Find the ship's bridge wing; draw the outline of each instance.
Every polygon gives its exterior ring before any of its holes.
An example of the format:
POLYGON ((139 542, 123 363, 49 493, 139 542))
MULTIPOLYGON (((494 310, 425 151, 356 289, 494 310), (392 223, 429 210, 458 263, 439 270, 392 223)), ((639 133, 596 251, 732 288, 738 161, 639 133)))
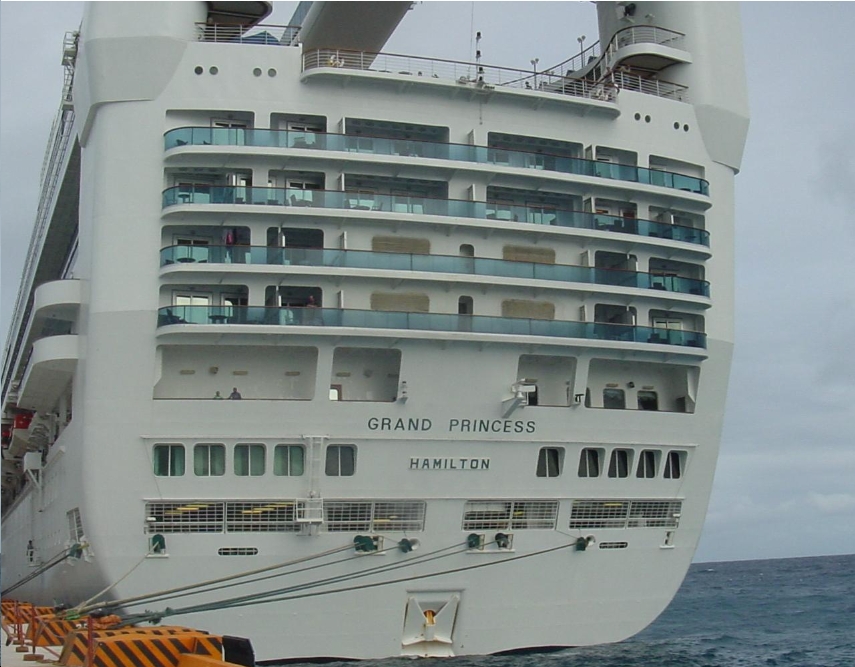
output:
POLYGON ((387 41, 411 6, 411 2, 396 2, 313 2, 302 24, 301 39, 305 51, 320 49, 338 49, 374 53, 381 51, 387 41))

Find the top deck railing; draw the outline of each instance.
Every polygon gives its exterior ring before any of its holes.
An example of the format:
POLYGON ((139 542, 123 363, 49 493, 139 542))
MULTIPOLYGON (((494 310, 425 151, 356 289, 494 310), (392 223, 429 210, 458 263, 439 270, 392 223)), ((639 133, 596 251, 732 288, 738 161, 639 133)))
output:
POLYGON ((284 46, 297 46, 301 26, 264 24, 258 24, 248 29, 242 25, 197 23, 197 32, 199 41, 209 42, 284 46))
POLYGON ((625 89, 682 101, 685 97, 686 86, 659 80, 647 79, 632 73, 610 73, 595 82, 582 78, 574 78, 553 69, 540 72, 463 62, 404 55, 331 49, 318 49, 303 53, 303 71, 309 71, 320 68, 327 68, 362 71, 374 74, 404 75, 419 79, 431 79, 454 82, 487 92, 498 88, 536 91, 609 102, 613 102, 619 90, 625 89))
POLYGON ((450 81, 487 91, 499 88, 540 91, 613 102, 616 90, 606 82, 592 83, 583 79, 576 79, 553 73, 486 65, 470 62, 427 58, 418 56, 333 49, 318 49, 303 53, 303 70, 308 71, 320 68, 337 68, 369 72, 376 74, 404 75, 416 78, 450 81))
POLYGON ((606 48, 606 55, 616 52, 618 49, 637 44, 647 44, 652 43, 678 49, 684 49, 684 34, 673 30, 651 25, 638 25, 625 28, 616 32, 606 48))

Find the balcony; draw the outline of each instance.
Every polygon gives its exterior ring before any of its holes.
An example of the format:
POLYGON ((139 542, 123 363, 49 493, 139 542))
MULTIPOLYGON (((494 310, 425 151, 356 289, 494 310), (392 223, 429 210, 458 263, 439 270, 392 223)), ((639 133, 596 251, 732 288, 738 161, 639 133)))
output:
POLYGON ((246 205, 382 212, 490 220, 620 233, 645 237, 666 239, 709 247, 709 233, 701 229, 640 219, 578 211, 464 200, 438 199, 420 196, 390 195, 327 190, 308 190, 266 187, 228 186, 201 184, 186 184, 165 189, 162 198, 162 208, 180 205, 246 205))
POLYGON ((41 285, 36 289, 34 297, 33 314, 34 319, 51 319, 75 322, 81 301, 81 282, 77 280, 56 280, 41 285))
POLYGON ((692 62, 691 56, 684 46, 684 34, 672 30, 650 25, 635 25, 617 31, 603 54, 606 68, 613 69, 621 65, 651 72, 658 72, 671 65, 692 62))
POLYGON ((170 306, 159 309, 157 326, 182 325, 252 325, 405 330, 491 334, 642 343, 698 348, 706 348, 706 334, 699 332, 608 323, 565 321, 433 313, 396 312, 324 308, 191 306, 170 306))
POLYGON ((320 267, 463 274, 477 276, 504 277, 525 280, 541 280, 604 285, 640 289, 650 289, 709 297, 709 285, 707 281, 675 276, 655 275, 628 270, 524 262, 495 259, 452 256, 390 253, 352 250, 288 248, 249 246, 178 245, 161 249, 161 266, 195 264, 243 264, 277 266, 295 265, 320 267))
POLYGON ((166 150, 184 146, 244 146, 270 148, 302 149, 378 155, 412 157, 467 162, 512 168, 529 169, 623 181, 680 190, 702 195, 709 196, 709 185, 706 180, 677 173, 622 164, 608 163, 545 153, 509 150, 480 146, 364 136, 263 129, 184 127, 167 131, 164 136, 166 150))
POLYGON ((51 336, 38 340, 34 343, 27 367, 19 388, 18 407, 43 412, 52 411, 73 377, 79 356, 77 334, 51 336))

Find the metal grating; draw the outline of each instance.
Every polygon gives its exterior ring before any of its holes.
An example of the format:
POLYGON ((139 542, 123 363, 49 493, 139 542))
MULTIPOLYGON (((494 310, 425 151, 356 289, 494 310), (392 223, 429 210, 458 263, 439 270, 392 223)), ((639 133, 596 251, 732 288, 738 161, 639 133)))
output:
POLYGON ((401 531, 411 532, 424 530, 426 503, 422 501, 327 501, 324 505, 325 524, 324 529, 329 532, 350 532, 365 531, 378 532, 401 531))
POLYGON ((188 501, 184 502, 150 502, 145 505, 146 529, 148 533, 214 533, 223 531, 224 503, 203 501, 196 502, 188 501))
POLYGON ((258 554, 258 549, 254 547, 222 547, 218 549, 218 555, 223 556, 254 556, 258 554))
POLYGON ((558 501, 545 501, 517 500, 515 501, 468 501, 464 508, 462 531, 489 530, 554 529, 558 510, 558 501))
POLYGON ((628 527, 663 527, 674 528, 678 526, 682 505, 681 501, 671 500, 652 500, 648 501, 632 501, 628 523, 628 527))
POLYGON ((256 501, 252 502, 226 502, 226 532, 294 532, 300 530, 295 511, 296 501, 256 501))
POLYGON ((369 531, 371 526, 372 502, 342 502, 325 502, 324 506, 325 524, 325 530, 333 532, 369 531))
POLYGON ((626 521, 629 505, 629 501, 613 500, 577 500, 573 502, 569 528, 625 528, 626 521))
POLYGON ((68 525, 69 529, 69 540, 74 543, 80 542, 84 535, 81 516, 79 508, 75 508, 67 512, 68 525))
POLYGON ((575 500, 573 504, 569 527, 578 529, 609 528, 661 527, 678 527, 682 501, 676 500, 575 500))
POLYGON ((426 503, 422 501, 383 501, 374 503, 373 526, 373 531, 423 531, 424 527, 426 503))
POLYGON ((146 533, 187 533, 300 532, 302 523, 307 521, 323 523, 328 532, 389 531, 423 531, 427 504, 423 501, 335 501, 323 503, 316 499, 319 516, 317 522, 312 518, 306 519, 307 510, 316 508, 308 506, 313 500, 202 501, 147 502, 145 506, 146 533))

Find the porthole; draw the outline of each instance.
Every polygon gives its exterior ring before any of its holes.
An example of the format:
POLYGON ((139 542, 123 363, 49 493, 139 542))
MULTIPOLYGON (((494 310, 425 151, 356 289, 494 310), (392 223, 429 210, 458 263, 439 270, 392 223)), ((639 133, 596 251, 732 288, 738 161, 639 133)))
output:
POLYGON ((646 123, 650 123, 651 121, 651 117, 650 115, 646 115, 645 118, 644 117, 646 123))
POLYGON ((272 68, 270 69, 269 69, 267 73, 269 77, 275 77, 277 73, 276 69, 272 68))
POLYGON ((674 129, 677 130, 680 128, 680 123, 678 122, 674 122, 674 129))
POLYGON ((203 74, 203 67, 199 66, 196 66, 194 70, 194 71, 196 75, 200 75, 203 74))
POLYGON ((262 75, 262 71, 261 68, 257 68, 257 67, 253 69, 253 74, 255 77, 259 77, 262 75))
POLYGON ((690 131, 689 130, 689 126, 688 124, 684 124, 683 126, 683 130, 686 132, 690 131))
POLYGON ((635 113, 634 116, 635 120, 638 121, 641 119, 641 114, 639 113, 635 113))
POLYGON ((215 66, 213 66, 209 68, 209 72, 211 75, 215 75, 218 74, 218 68, 215 66))

